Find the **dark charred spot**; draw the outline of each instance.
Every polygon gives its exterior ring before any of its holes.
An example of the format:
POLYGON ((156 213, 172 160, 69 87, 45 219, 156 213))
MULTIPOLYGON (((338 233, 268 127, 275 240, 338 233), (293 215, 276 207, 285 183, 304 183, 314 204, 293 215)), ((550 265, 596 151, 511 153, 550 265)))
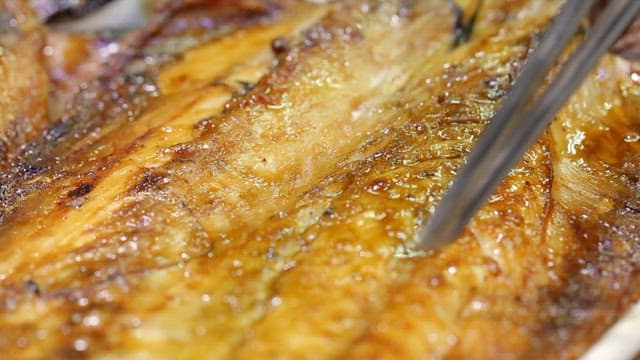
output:
POLYGON ((75 199, 86 196, 87 195, 94 189, 95 185, 96 184, 86 182, 81 184, 67 194, 67 198, 75 199))
POLYGON ((34 280, 30 279, 25 282, 24 287, 26 291, 37 296, 41 296, 41 290, 39 286, 34 280))
POLYGON ((323 213, 323 216, 328 217, 332 217, 336 214, 335 213, 332 207, 328 207, 323 213))
POLYGON ((274 54, 279 55, 284 54, 290 51, 291 47, 289 42, 285 39, 281 37, 277 37, 272 41, 271 46, 272 50, 274 54))
POLYGON ((146 170, 141 180, 133 187, 132 192, 135 193, 148 192, 155 188, 158 184, 162 183, 166 176, 162 174, 156 173, 149 170, 146 170))
POLYGON ((482 6, 483 1, 477 1, 476 7, 473 11, 468 18, 466 18, 464 12, 456 3, 452 1, 452 6, 455 13, 456 19, 454 27, 454 40, 453 47, 455 48, 469 41, 471 38, 476 21, 479 13, 482 6))

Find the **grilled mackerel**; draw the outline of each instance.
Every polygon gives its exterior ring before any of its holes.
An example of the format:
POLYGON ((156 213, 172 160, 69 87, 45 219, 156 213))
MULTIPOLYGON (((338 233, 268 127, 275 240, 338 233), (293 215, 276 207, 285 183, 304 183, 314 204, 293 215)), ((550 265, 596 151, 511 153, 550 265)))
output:
MULTIPOLYGON (((416 251, 416 231, 428 218, 480 133, 507 93, 561 0, 403 1, 176 0, 160 2, 147 27, 124 37, 57 33, 38 21, 40 11, 19 0, 2 0, 0 16, 0 140, 0 352, 10 358, 174 358, 251 359, 577 358, 640 297, 640 79, 634 63, 613 54, 606 56, 455 244, 430 255, 416 251)), ((621 50, 633 49, 638 34, 628 34, 621 50)))

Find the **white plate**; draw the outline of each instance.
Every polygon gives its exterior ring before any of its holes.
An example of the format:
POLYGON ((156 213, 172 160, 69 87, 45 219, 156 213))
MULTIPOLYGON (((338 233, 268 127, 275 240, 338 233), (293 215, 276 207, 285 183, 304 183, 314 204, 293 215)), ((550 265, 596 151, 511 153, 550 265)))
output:
POLYGON ((632 309, 607 331, 601 339, 593 345, 589 351, 581 357, 581 360, 602 360, 606 359, 617 360, 625 360, 632 359, 640 353, 640 303, 637 303, 632 309))

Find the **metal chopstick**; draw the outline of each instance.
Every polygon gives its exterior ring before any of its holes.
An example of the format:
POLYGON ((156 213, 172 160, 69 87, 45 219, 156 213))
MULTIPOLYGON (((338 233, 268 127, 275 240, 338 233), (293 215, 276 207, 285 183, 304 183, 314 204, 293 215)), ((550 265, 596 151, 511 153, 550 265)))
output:
POLYGON ((546 128, 555 115, 603 55, 628 26, 640 9, 640 0, 611 0, 593 27, 541 98, 533 105, 525 107, 546 75, 562 53, 592 6, 594 0, 568 0, 552 23, 538 48, 534 51, 511 93, 481 136, 469 156, 466 164, 457 175, 452 185, 436 209, 433 216, 419 234, 419 246, 426 250, 446 245, 454 241, 460 234, 467 224, 511 169, 546 128))

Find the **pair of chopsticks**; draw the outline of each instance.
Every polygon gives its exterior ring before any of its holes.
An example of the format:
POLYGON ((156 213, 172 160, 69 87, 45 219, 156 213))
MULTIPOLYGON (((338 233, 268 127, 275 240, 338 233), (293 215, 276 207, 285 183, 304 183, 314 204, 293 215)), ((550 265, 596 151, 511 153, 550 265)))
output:
POLYGON ((419 234, 420 247, 427 250, 450 244, 457 238, 474 215, 487 200, 511 169, 546 128, 557 113, 608 49, 612 46, 630 24, 640 9, 640 0, 610 0, 593 27, 588 30, 586 36, 545 92, 533 103, 534 94, 565 49, 594 5, 595 0, 568 0, 548 28, 540 44, 534 51, 510 93, 472 149, 466 164, 458 173, 452 185, 436 209, 433 216, 419 234))

